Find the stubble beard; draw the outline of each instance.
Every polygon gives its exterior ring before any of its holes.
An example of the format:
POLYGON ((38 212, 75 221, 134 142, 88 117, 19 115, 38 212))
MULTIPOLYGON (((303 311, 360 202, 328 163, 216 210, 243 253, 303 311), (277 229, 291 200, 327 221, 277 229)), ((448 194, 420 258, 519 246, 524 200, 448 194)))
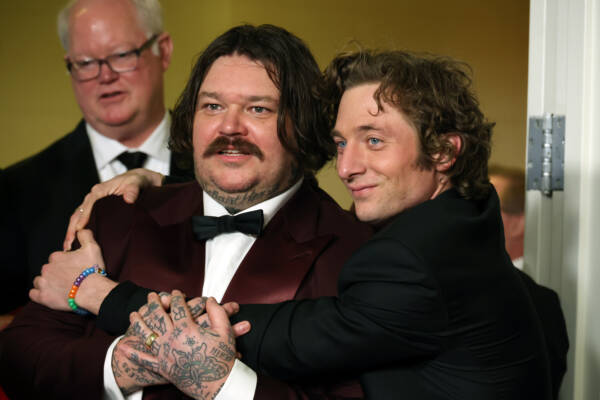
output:
POLYGON ((298 169, 295 165, 290 166, 292 173, 288 175, 286 179, 280 178, 273 184, 266 187, 260 187, 260 182, 251 182, 245 187, 239 188, 234 191, 225 189, 219 185, 209 176, 203 176, 195 164, 196 179, 204 191, 212 198, 224 207, 229 213, 234 214, 244 210, 254 205, 272 198, 282 193, 293 185, 299 178, 298 169))

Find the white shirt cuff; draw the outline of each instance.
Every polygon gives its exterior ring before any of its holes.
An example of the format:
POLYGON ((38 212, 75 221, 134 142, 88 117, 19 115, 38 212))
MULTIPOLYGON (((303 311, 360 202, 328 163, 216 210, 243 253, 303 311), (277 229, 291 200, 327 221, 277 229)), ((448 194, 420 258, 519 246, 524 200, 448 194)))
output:
POLYGON ((256 388, 257 380, 257 375, 253 370, 240 361, 236 359, 232 368, 231 372, 221 390, 215 398, 215 400, 249 400, 253 399, 256 388))
POLYGON ((113 341, 108 349, 104 363, 104 369, 103 373, 104 377, 104 387, 103 400, 142 400, 143 390, 135 392, 126 397, 122 393, 116 381, 112 368, 112 357, 114 349, 119 341, 123 336, 120 336, 113 341))
MULTIPOLYGON (((257 375, 253 370, 240 361, 236 359, 233 366, 230 374, 221 390, 214 400, 249 400, 253 399, 256 388, 257 380, 257 375)), ((112 355, 117 343, 124 336, 120 336, 113 341, 108 349, 104 364, 104 391, 103 400, 142 400, 143 391, 135 392, 126 397, 124 397, 116 381, 112 368, 112 355)))

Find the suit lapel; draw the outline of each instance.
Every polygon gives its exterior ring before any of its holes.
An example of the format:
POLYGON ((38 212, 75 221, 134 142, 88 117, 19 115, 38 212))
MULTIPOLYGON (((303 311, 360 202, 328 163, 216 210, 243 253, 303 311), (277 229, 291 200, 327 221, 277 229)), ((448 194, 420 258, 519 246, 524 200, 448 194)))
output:
MULTIPOLYGON (((205 242, 196 240, 192 233, 191 220, 191 215, 201 215, 203 210, 202 191, 196 181, 187 183, 168 185, 158 188, 147 188, 138 202, 148 213, 153 223, 146 227, 136 230, 135 240, 143 249, 153 245, 151 252, 162 253, 161 260, 165 260, 156 266, 157 274, 168 273, 164 278, 164 283, 169 291, 174 288, 180 289, 190 296, 200 296, 202 291, 205 269, 205 242), (152 230, 158 228, 158 235, 152 230)), ((155 262, 149 259, 149 263, 155 262)))
POLYGON ((318 235, 317 231, 319 216, 319 200, 317 194, 310 188, 310 184, 305 182, 293 198, 281 208, 266 228, 262 236, 258 238, 242 262, 235 275, 229 285, 223 298, 224 302, 233 300, 246 303, 273 303, 293 299, 305 278, 314 264, 315 260, 322 251, 333 239, 333 235, 318 235))
POLYGON ((69 169, 69 173, 64 174, 60 179, 69 179, 64 182, 65 186, 64 191, 60 194, 63 196, 67 195, 71 197, 74 204, 78 204, 83 200, 83 196, 88 193, 93 185, 99 182, 99 178, 90 142, 86 130, 84 120, 81 120, 73 132, 68 138, 64 146, 61 146, 61 157, 64 162, 64 166, 69 169))
POLYGON ((40 268, 47 260, 48 254, 61 249, 70 215, 82 201, 93 185, 99 182, 98 176, 90 143, 86 133, 85 124, 82 120, 72 132, 41 153, 33 159, 34 173, 33 179, 40 185, 40 192, 34 190, 30 193, 42 193, 46 196, 41 202, 35 195, 26 201, 36 202, 30 207, 24 207, 27 211, 23 220, 28 228, 26 233, 28 250, 26 255, 29 268, 27 279, 30 283, 39 272, 40 268))

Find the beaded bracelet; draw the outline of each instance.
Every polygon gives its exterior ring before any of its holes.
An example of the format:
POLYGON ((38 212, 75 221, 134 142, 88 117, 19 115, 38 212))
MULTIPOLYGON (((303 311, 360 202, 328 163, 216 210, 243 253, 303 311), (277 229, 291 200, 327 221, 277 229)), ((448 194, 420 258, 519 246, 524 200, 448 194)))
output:
POLYGON ((81 308, 76 304, 75 299, 76 294, 83 280, 88 276, 96 272, 103 276, 107 275, 104 269, 101 268, 96 264, 91 267, 86 269, 76 278, 70 291, 68 295, 68 303, 73 312, 82 315, 90 314, 87 310, 81 308))

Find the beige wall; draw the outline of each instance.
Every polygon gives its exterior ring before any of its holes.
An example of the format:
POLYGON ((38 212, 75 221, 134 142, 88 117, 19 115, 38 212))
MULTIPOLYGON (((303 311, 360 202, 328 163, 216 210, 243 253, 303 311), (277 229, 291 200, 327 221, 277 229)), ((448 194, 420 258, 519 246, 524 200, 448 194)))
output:
MULTIPOLYGON (((493 162, 511 166, 523 167, 525 158, 526 102, 528 33, 528 2, 524 0, 420 0, 372 0, 365 2, 345 0, 221 0, 217 2, 201 0, 162 0, 166 28, 173 36, 175 47, 172 66, 167 74, 167 106, 173 105, 186 80, 195 55, 217 35, 234 25, 245 22, 256 24, 271 23, 282 26, 306 40, 321 66, 325 66, 335 53, 348 48, 347 43, 355 38, 367 47, 410 49, 453 56, 471 64, 483 111, 492 120, 497 122, 494 139, 493 162)), ((2 81, 0 104, 0 117, 3 127, 0 137, 0 167, 5 167, 40 150, 73 128, 79 119, 80 114, 71 91, 69 78, 64 67, 63 53, 56 35, 55 16, 64 0, 38 0, 34 1, 1 1, 0 8, 3 22, 0 26, 0 74, 2 81)), ((322 184, 344 206, 349 205, 349 199, 330 166, 318 176, 322 184)))

